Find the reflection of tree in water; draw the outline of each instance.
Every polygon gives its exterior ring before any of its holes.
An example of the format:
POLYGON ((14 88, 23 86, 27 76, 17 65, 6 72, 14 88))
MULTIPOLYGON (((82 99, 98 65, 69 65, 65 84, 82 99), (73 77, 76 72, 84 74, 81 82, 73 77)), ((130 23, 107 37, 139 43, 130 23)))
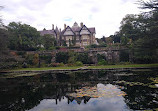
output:
POLYGON ((112 84, 116 84, 124 87, 122 90, 127 94, 125 97, 125 101, 130 108, 139 110, 141 108, 146 109, 153 108, 157 108, 157 103, 153 101, 158 101, 156 97, 158 93, 156 89, 147 87, 148 86, 143 86, 139 85, 129 86, 125 84, 119 84, 114 81, 118 81, 122 80, 127 81, 131 81, 136 80, 136 78, 140 81, 139 77, 140 78, 141 78, 145 81, 146 75, 145 77, 129 76, 125 75, 119 76, 113 74, 116 74, 121 72, 101 71, 92 71, 94 72, 88 71, 90 72, 79 72, 71 74, 67 74, 62 73, 58 74, 47 74, 39 75, 32 77, 21 77, 13 79, 0 80, 0 110, 5 111, 13 110, 18 111, 31 109, 39 104, 41 100, 46 99, 54 99, 56 102, 56 104, 64 99, 67 99, 68 104, 74 100, 76 100, 78 104, 80 104, 82 100, 85 104, 89 101, 91 97, 89 96, 77 97, 77 98, 70 96, 66 95, 69 93, 73 93, 85 86, 93 87, 97 85, 99 83, 105 84, 109 83, 112 84), (132 80, 129 79, 132 78, 132 80))
POLYGON ((131 88, 131 86, 127 86, 124 90, 127 94, 127 96, 125 96, 126 104, 132 109, 137 110, 141 109, 142 110, 149 109, 158 108, 158 92, 157 90, 158 88, 150 88, 146 86, 136 85, 132 86, 131 88))
POLYGON ((127 95, 124 97, 125 99, 126 104, 132 109, 135 110, 140 110, 153 109, 158 108, 158 88, 154 87, 149 87, 150 85, 153 86, 155 86, 154 85, 151 80, 148 79, 151 77, 156 77, 158 75, 157 72, 158 71, 138 71, 134 72, 132 71, 135 75, 126 76, 122 76, 120 79, 121 81, 125 81, 124 82, 116 83, 120 86, 124 86, 123 91, 126 92, 127 95))

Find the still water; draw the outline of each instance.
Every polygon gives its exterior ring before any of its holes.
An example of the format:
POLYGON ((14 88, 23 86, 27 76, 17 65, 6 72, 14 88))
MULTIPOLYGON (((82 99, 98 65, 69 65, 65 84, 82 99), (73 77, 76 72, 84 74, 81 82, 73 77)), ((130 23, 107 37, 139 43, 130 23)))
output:
POLYGON ((54 73, 50 73, 40 74, 32 76, 18 77, 13 78, 9 77, 5 77, 4 74, 0 76, 0 111, 131 111, 158 110, 158 86, 157 88, 158 80, 158 69, 150 69, 142 70, 128 70, 118 71, 110 70, 102 71, 104 70, 96 71, 82 71, 72 72, 54 73))

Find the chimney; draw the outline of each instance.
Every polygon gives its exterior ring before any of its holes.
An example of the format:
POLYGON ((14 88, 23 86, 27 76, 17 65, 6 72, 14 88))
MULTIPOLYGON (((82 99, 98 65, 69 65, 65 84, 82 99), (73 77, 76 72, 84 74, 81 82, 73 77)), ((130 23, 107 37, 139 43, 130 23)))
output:
POLYGON ((66 29, 66 24, 64 24, 64 29, 66 29))
POLYGON ((59 30, 61 33, 61 28, 59 30))
POLYGON ((80 25, 80 27, 83 27, 83 22, 81 22, 80 25))
POLYGON ((54 24, 52 24, 52 30, 54 30, 54 24))

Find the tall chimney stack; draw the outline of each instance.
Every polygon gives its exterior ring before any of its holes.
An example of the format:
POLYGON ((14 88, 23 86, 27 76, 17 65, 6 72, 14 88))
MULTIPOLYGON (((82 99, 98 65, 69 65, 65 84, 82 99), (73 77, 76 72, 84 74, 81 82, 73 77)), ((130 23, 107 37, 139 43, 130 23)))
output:
POLYGON ((83 22, 81 22, 80 25, 80 27, 83 27, 83 22))
POLYGON ((64 24, 64 29, 66 29, 66 24, 64 24))
POLYGON ((52 24, 52 30, 54 30, 54 24, 52 24))

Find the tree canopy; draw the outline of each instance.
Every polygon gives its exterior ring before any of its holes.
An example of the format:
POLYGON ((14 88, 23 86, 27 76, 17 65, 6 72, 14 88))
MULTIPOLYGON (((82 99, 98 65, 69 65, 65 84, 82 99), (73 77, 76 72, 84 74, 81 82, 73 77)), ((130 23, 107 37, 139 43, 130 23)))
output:
POLYGON ((37 30, 36 28, 29 26, 31 25, 23 24, 19 23, 21 22, 15 23, 17 22, 11 22, 11 24, 10 22, 8 26, 9 38, 9 48, 13 50, 35 50, 39 47, 41 43, 40 38, 40 34, 37 30))

